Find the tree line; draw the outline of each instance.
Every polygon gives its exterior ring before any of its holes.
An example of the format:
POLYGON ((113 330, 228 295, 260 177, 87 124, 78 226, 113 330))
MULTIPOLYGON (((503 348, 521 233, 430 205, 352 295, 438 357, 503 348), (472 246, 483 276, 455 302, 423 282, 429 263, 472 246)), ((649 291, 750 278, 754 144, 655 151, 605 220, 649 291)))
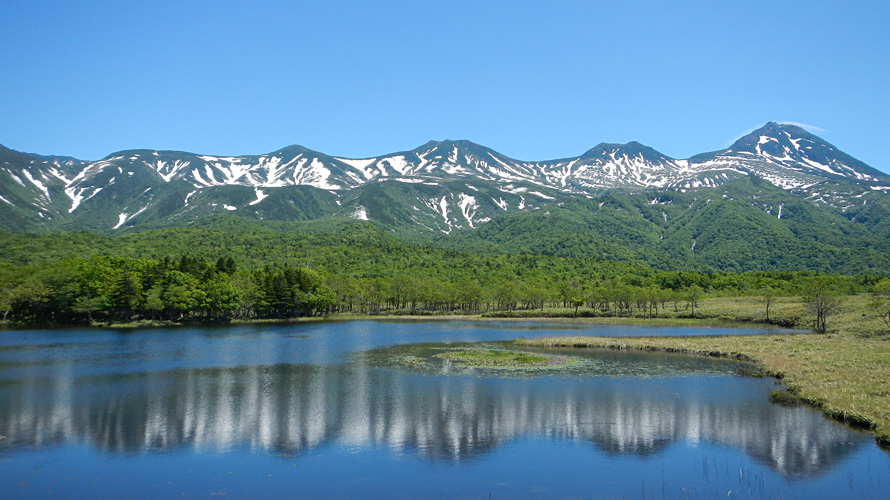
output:
POLYGON ((344 313, 365 314, 401 314, 474 313, 562 308, 577 312, 581 306, 598 315, 656 317, 669 308, 694 316, 699 301, 706 295, 800 295, 817 280, 835 293, 868 293, 880 282, 880 277, 826 275, 810 272, 760 272, 722 274, 662 271, 636 266, 617 267, 593 261, 579 261, 524 255, 500 256, 470 266, 460 254, 452 253, 448 259, 413 258, 388 265, 378 262, 386 259, 368 256, 377 265, 340 267, 334 259, 316 266, 311 262, 240 266, 234 257, 222 254, 215 259, 187 256, 154 258, 113 256, 69 257, 49 265, 0 265, 0 312, 4 321, 25 324, 86 324, 156 320, 179 321, 228 321, 234 319, 284 319, 344 313))

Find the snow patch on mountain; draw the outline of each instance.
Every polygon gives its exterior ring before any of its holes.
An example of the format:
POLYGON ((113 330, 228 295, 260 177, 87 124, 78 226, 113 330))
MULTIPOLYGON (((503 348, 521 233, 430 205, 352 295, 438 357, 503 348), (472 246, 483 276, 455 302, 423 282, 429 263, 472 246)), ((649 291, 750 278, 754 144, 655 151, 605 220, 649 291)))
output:
POLYGON ((508 184, 498 188, 502 191, 512 194, 523 193, 528 191, 528 188, 521 186, 518 187, 512 184, 508 184))
POLYGON ((449 208, 447 199, 447 195, 440 198, 436 198, 425 200, 421 200, 425 206, 432 210, 437 216, 442 218, 443 222, 447 227, 447 230, 441 230, 443 233, 448 234, 453 230, 453 225, 449 218, 449 208))
POLYGON ((545 174, 550 182, 550 183, 565 187, 569 178, 573 173, 573 167, 580 161, 580 157, 567 163, 559 163, 550 169, 550 172, 545 172, 543 168, 541 169, 545 174))
POLYGON ((208 162, 205 165, 205 172, 209 180, 209 185, 227 185, 238 184, 240 179, 244 178, 246 183, 250 185, 256 185, 251 176, 252 165, 246 162, 242 164, 239 158, 217 158, 208 160, 206 156, 201 158, 208 162), (224 177, 220 180, 215 179, 217 172, 224 177))
POLYGON ((72 205, 69 209, 67 213, 73 213, 83 200, 84 198, 83 192, 88 188, 81 188, 69 187, 64 190, 67 196, 71 199, 72 205))
POLYGON ((119 221, 116 225, 111 228, 113 229, 117 229, 123 225, 126 221, 128 216, 128 214, 124 212, 123 212, 119 214, 119 221))
POLYGON ((10 172, 9 171, 9 176, 17 183, 23 187, 27 187, 26 186, 22 180, 17 176, 14 174, 10 172))
POLYGON ((293 179, 296 185, 306 185, 327 190, 339 190, 343 188, 340 185, 334 184, 329 181, 332 172, 317 158, 313 158, 307 168, 302 160, 295 170, 293 179))
POLYGON ((195 168, 192 172, 192 176, 197 183, 197 187, 206 187, 212 185, 211 183, 203 179, 199 169, 195 168))
POLYGON ((531 190, 527 193, 535 195, 544 199, 551 200, 555 199, 555 197, 547 195, 538 191, 531 191, 531 190))
POLYGON ((28 180, 42 192, 46 200, 51 200, 50 195, 48 189, 45 184, 38 180, 34 178, 28 170, 23 170, 22 172, 24 176, 28 178, 28 180))
POLYGON ((531 180, 528 175, 524 175, 515 165, 511 165, 502 160, 490 152, 487 154, 503 168, 499 168, 492 166, 490 170, 497 177, 503 180, 513 180, 517 181, 526 180, 531 180))
POLYGON ((354 169, 359 171, 364 179, 365 180, 371 180, 376 176, 377 172, 373 169, 367 168, 377 160, 376 158, 362 159, 357 159, 335 158, 335 159, 348 165, 354 169))
POLYGON ((256 188, 255 189, 256 200, 253 201, 248 204, 251 205, 255 205, 259 203, 269 195, 265 193, 261 190, 262 189, 256 188))
POLYGON ((265 170, 266 174, 265 181, 261 182, 262 187, 280 187, 286 185, 286 181, 278 178, 284 173, 289 164, 296 160, 294 159, 282 165, 282 158, 277 156, 270 157, 261 157, 254 169, 262 171, 265 170))
POLYGON ((90 195, 86 197, 83 201, 86 201, 92 198, 101 192, 104 188, 102 187, 97 187, 99 188, 95 188, 95 189, 90 195))
POLYGON ((119 228, 128 221, 133 219, 139 215, 147 209, 151 205, 148 202, 147 204, 131 215, 125 212, 120 213, 118 223, 111 229, 115 230, 119 228))
POLYGON ((466 219, 470 227, 474 229, 473 218, 476 213, 478 206, 475 197, 468 195, 464 193, 460 193, 458 199, 458 205, 464 218, 466 219))
POLYGON ((196 192, 197 194, 197 190, 193 190, 187 194, 184 201, 184 205, 187 206, 188 206, 189 202, 189 200, 196 192))
POLYGON ((172 162, 160 160, 156 159, 154 163, 145 162, 146 164, 154 168, 154 169, 161 177, 166 182, 170 182, 172 178, 178 174, 182 170, 189 166, 191 162, 187 160, 175 160, 172 162))
POLYGON ((66 184, 67 186, 70 181, 65 174, 56 168, 50 168, 49 171, 50 175, 54 176, 65 184, 66 184))
POLYGON ((349 216, 355 219, 367 221, 369 220, 366 208, 362 206, 356 206, 354 212, 349 216))
POLYGON ((394 170, 400 175, 405 175, 409 174, 410 165, 404 156, 399 155, 399 156, 388 157, 381 160, 376 164, 380 172, 385 172, 385 166, 387 165, 394 170))

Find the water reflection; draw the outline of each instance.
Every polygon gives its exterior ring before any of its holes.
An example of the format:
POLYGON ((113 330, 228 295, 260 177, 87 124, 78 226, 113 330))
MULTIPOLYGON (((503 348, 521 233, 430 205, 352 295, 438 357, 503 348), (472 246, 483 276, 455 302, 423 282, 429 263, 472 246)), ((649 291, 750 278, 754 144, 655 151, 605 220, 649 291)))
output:
POLYGON ((398 454, 411 453, 436 461, 461 461, 471 459, 508 442, 530 436, 587 443, 612 455, 652 456, 677 442, 708 442, 739 449, 774 470, 789 476, 812 476, 829 469, 869 440, 804 408, 788 408, 769 404, 765 395, 770 381, 704 374, 692 377, 622 377, 550 376, 524 380, 469 376, 435 377, 374 367, 360 357, 355 363, 338 365, 299 365, 287 364, 213 368, 188 368, 124 375, 79 375, 61 369, 0 385, 0 433, 8 436, 0 451, 83 442, 106 452, 133 453, 190 447, 204 452, 242 447, 294 455, 324 444, 387 448, 398 454))

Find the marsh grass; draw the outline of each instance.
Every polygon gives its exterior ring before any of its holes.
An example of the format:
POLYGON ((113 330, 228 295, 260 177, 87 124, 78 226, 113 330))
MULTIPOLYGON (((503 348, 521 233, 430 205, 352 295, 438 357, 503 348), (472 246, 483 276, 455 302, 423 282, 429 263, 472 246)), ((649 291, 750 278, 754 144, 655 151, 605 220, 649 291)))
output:
MULTIPOLYGON (((819 408, 827 415, 852 425, 872 429, 881 445, 890 445, 890 339, 884 323, 868 309, 869 296, 844 297, 841 312, 828 318, 826 334, 786 334, 747 336, 703 337, 662 337, 614 338, 578 336, 516 340, 517 345, 545 347, 591 347, 621 349, 655 350, 740 359, 754 362, 767 374, 783 379, 788 392, 805 403, 819 408)), ((765 305, 756 298, 718 298, 702 301, 696 312, 703 318, 748 322, 761 322, 765 320, 765 305)), ((780 298, 771 305, 770 316, 798 327, 808 327, 809 320, 800 299, 780 298)))
POLYGON ((787 389, 780 389, 782 390, 773 391, 770 395, 770 400, 775 403, 787 406, 796 406, 802 403, 801 402, 800 398, 787 389))
POLYGON ((518 351, 480 348, 451 348, 446 351, 434 355, 434 357, 458 363, 463 366, 483 368, 526 368, 552 366, 561 366, 571 363, 570 359, 564 356, 531 353, 518 351))

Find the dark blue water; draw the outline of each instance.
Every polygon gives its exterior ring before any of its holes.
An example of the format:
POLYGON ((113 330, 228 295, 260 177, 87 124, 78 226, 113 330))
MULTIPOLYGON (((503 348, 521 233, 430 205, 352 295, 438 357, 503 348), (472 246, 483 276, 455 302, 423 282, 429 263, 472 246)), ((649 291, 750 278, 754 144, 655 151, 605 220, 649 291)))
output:
POLYGON ((741 498, 886 498, 890 487, 890 459, 865 436, 826 419, 810 408, 773 405, 767 398, 776 381, 738 376, 740 363, 675 355, 586 350, 561 351, 582 358, 571 370, 516 374, 449 368, 421 371, 380 361, 410 344, 509 340, 520 337, 566 334, 627 335, 750 334, 758 331, 588 326, 518 322, 356 322, 223 328, 122 331, 73 330, 0 332, 0 435, 0 498, 337 498, 741 498))

